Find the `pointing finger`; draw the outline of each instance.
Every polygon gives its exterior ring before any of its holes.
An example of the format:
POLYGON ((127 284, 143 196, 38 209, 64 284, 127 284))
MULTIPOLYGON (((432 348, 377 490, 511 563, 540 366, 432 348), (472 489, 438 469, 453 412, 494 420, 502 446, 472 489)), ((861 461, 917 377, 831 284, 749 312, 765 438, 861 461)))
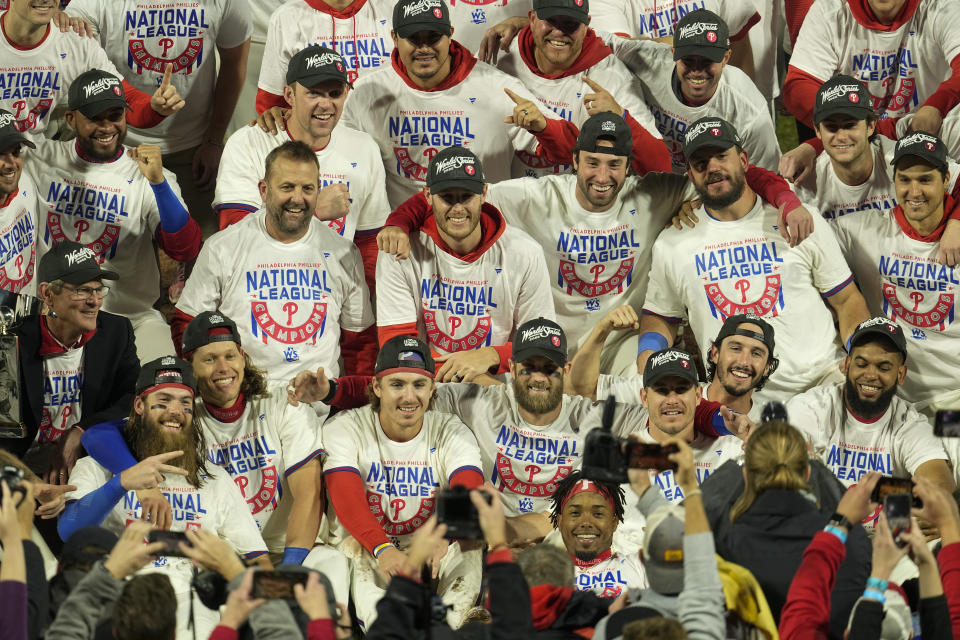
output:
POLYGON ((604 92, 605 90, 604 88, 587 76, 583 76, 583 80, 593 91, 598 92, 604 92))
POLYGON ((164 73, 162 81, 160 86, 160 90, 165 92, 170 85, 173 71, 173 67, 172 63, 166 63, 164 69, 164 73))
POLYGON ((509 96, 514 103, 519 105, 526 100, 513 92, 508 88, 504 88, 505 93, 509 96))

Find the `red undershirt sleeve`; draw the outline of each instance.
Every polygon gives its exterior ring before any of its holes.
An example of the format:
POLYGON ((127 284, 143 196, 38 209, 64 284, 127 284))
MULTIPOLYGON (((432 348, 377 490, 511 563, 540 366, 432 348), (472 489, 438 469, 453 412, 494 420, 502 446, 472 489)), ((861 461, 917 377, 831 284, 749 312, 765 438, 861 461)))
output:
POLYGON ((223 207, 217 208, 219 230, 223 230, 230 225, 240 221, 249 214, 257 210, 254 206, 248 209, 235 206, 233 207, 223 207))
POLYGON ((202 242, 202 233, 196 221, 191 217, 185 225, 177 231, 172 233, 163 232, 161 225, 157 229, 157 238, 159 246, 173 259, 182 262, 187 262, 197 258, 202 242))
POLYGON ((174 315, 171 319, 170 324, 172 338, 175 349, 178 356, 182 357, 182 338, 186 327, 194 317, 183 312, 178 308, 174 308, 174 315))
POLYGON ((711 401, 704 399, 698 404, 695 413, 694 428, 698 432, 711 437, 716 437, 727 434, 719 432, 713 422, 714 416, 717 412, 722 407, 721 403, 711 401))
POLYGON ((360 475, 355 469, 345 468, 328 470, 323 474, 328 494, 337 516, 341 523, 347 530, 371 555, 374 548, 389 541, 383 529, 369 509, 364 485, 360 475))
POLYGON ((360 252, 363 266, 365 280, 370 294, 371 300, 375 300, 375 274, 378 251, 377 240, 377 234, 380 230, 380 228, 355 232, 354 241, 360 252))
POLYGON ((500 374, 507 372, 509 369, 508 362, 512 355, 512 342, 509 342, 504 345, 494 346, 493 347, 497 352, 500 357, 500 362, 495 373, 500 374))
POLYGON ((663 140, 655 137, 640 124, 626 109, 623 117, 631 130, 633 141, 633 168, 637 175, 642 176, 649 172, 660 172, 669 173, 672 169, 671 156, 663 140))
POLYGON ((960 637, 960 543, 952 543, 943 547, 937 557, 944 593, 946 597, 955 639, 960 637))
POLYGON ((950 76, 937 87, 933 94, 929 96, 922 106, 931 106, 937 109, 944 118, 955 105, 960 104, 960 54, 952 60, 950 64, 952 72, 950 76))
POLYGON ((789 64, 782 92, 784 106, 799 120, 809 127, 813 128, 813 109, 816 98, 816 94, 823 82, 823 81, 789 64))
POLYGON ((166 117, 155 111, 150 104, 151 96, 133 86, 124 79, 122 83, 127 101, 131 109, 127 114, 126 120, 129 125, 139 128, 147 129, 155 126, 163 121, 166 117))
POLYGON ((761 15, 757 12, 755 12, 740 31, 735 34, 730 34, 730 41, 733 42, 739 41, 745 37, 751 28, 761 20, 761 15))
POLYGON ((406 323, 393 325, 381 326, 377 326, 378 342, 380 347, 389 340, 397 336, 405 336, 419 337, 416 321, 411 323, 406 323))
POLYGON ((430 215, 430 206, 424 195, 421 191, 409 198, 397 207, 388 217, 384 226, 396 226, 408 233, 420 229, 425 221, 430 215))
POLYGON ((328 405, 344 410, 365 406, 368 402, 368 398, 366 392, 368 386, 373 376, 365 376, 348 375, 337 378, 337 391, 328 405))
POLYGON ((475 489, 480 488, 483 484, 483 476, 479 469, 475 467, 461 467, 452 474, 449 479, 449 484, 451 487, 458 486, 463 486, 468 489, 475 489))
POLYGON ((554 164, 569 164, 579 131, 577 127, 569 121, 552 118, 546 118, 546 128, 540 132, 531 132, 537 139, 539 143, 535 156, 554 164))
POLYGON ((786 206, 785 212, 803 205, 784 179, 773 172, 753 165, 749 165, 746 172, 746 180, 751 189, 760 195, 764 201, 777 207, 786 206))
POLYGON ((341 352, 344 362, 344 368, 347 373, 355 375, 372 375, 375 367, 377 353, 376 330, 375 324, 360 332, 341 330, 341 352))
POLYGON ((272 107, 276 106, 285 109, 290 107, 282 95, 273 94, 262 89, 258 88, 256 97, 255 108, 257 113, 260 114, 272 107))

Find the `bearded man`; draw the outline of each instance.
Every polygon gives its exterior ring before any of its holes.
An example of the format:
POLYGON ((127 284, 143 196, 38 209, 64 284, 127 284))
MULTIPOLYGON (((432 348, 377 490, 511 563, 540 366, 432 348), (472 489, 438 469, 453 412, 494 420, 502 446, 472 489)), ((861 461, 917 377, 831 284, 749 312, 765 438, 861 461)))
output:
MULTIPOLYGON (((172 506, 170 531, 205 529, 221 536, 249 560, 268 553, 256 524, 239 490, 225 471, 209 475, 203 453, 206 449, 203 434, 194 426, 193 417, 196 384, 191 365, 173 356, 164 356, 141 367, 135 389, 136 396, 130 416, 121 422, 125 439, 138 464, 116 476, 89 457, 82 458, 74 467, 69 482, 78 488, 66 496, 68 504, 58 523, 58 530, 63 540, 83 526, 99 525, 120 535, 127 526, 141 518, 141 504, 136 492, 159 488, 172 506)), ((188 637, 192 568, 188 558, 159 557, 141 571, 166 573, 174 587, 178 601, 178 635, 188 637)), ((207 609, 197 601, 192 605, 197 636, 208 637, 220 615, 207 609)))

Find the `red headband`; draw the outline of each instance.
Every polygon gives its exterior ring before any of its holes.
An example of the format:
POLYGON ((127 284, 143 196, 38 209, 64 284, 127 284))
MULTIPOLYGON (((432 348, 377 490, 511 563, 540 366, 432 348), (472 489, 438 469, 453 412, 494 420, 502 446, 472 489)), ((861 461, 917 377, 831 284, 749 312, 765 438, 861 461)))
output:
POLYGON ((590 480, 582 479, 569 491, 562 501, 560 509, 562 511, 570 500, 575 496, 581 493, 590 492, 596 493, 602 496, 609 504, 612 510, 616 513, 616 507, 612 497, 607 489, 590 480))

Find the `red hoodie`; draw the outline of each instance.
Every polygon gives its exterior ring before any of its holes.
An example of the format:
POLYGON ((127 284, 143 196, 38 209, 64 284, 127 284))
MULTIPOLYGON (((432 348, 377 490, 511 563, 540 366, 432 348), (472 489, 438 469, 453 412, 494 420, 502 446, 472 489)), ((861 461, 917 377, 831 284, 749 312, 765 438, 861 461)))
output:
MULTIPOLYGON (((820 86, 827 78, 818 78, 790 65, 782 92, 784 104, 790 112, 806 125, 813 127, 813 108, 816 98, 816 93, 820 86)), ((870 8, 867 0, 846 0, 848 8, 856 21, 865 28, 880 32, 892 32, 897 30, 913 17, 921 0, 908 0, 894 20, 888 26, 879 22, 870 8)), ((921 106, 932 106, 945 116, 950 109, 960 103, 960 54, 950 61, 952 73, 921 106)))
MULTIPOLYGON (((579 55, 570 67, 560 73, 551 75, 542 72, 537 65, 535 55, 535 45, 530 27, 526 25, 518 34, 518 46, 521 59, 532 73, 546 79, 559 79, 583 73, 587 74, 593 66, 612 54, 612 50, 600 39, 592 29, 588 29, 579 55)), ((669 173, 672 169, 670 153, 662 139, 653 136, 625 109, 623 116, 632 133, 634 153, 632 166, 635 172, 641 176, 650 171, 664 172, 669 173)), ((557 164, 569 164, 568 160, 557 164)))

